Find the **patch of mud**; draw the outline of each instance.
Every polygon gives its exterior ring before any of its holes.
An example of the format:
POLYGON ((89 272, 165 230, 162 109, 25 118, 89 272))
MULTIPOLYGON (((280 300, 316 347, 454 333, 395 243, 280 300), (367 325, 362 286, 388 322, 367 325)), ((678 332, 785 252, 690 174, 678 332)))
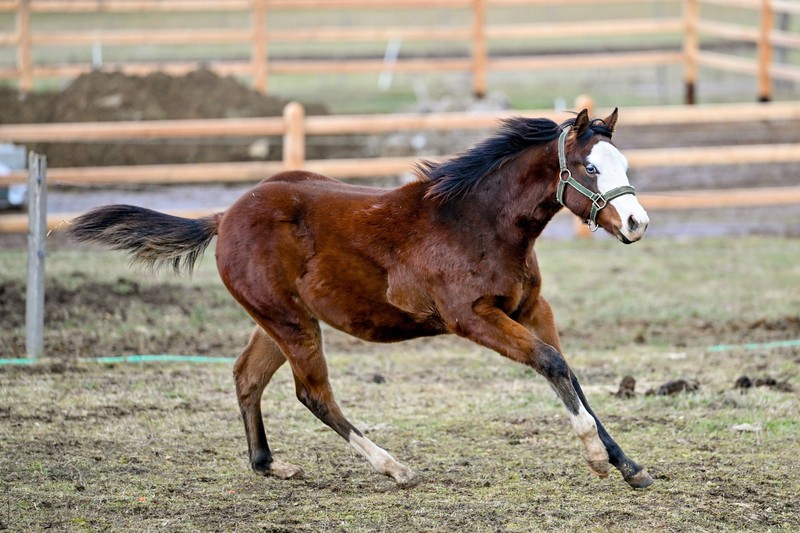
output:
POLYGON ((800 337, 800 315, 786 315, 781 317, 770 319, 763 319, 752 322, 742 321, 721 321, 699 320, 675 321, 622 320, 615 329, 617 335, 609 336, 609 331, 606 324, 582 324, 578 327, 569 326, 559 330, 563 339, 611 350, 620 344, 668 344, 676 347, 714 345, 722 343, 733 344, 774 341, 800 337))
MULTIPOLYGON (((221 331, 204 322, 191 329, 179 326, 165 334, 159 326, 162 319, 168 316, 172 321, 181 316, 182 324, 188 324, 196 308, 208 305, 209 296, 203 288, 166 283, 141 285, 135 281, 122 277, 113 282, 99 282, 87 279, 83 273, 76 272, 57 280, 49 279, 46 284, 44 351, 48 357, 70 360, 83 357, 161 353, 237 356, 246 343, 247 335, 240 330, 221 331), (142 317, 142 308, 153 311, 142 317), (130 317, 131 327, 123 325, 130 317), (135 308, 139 314, 131 318, 135 308)), ((0 281, 0 328, 5 334, 0 336, 0 353, 4 357, 25 357, 25 285, 21 281, 0 281)), ((249 328, 249 322, 243 322, 244 327, 249 328)), ((230 306, 237 306, 231 299, 230 306)))
MULTIPOLYGON (((267 117, 281 116, 288 100, 260 93, 245 86, 232 77, 222 77, 208 70, 198 70, 179 77, 156 73, 145 76, 131 76, 120 73, 93 72, 78 77, 63 90, 22 95, 14 89, 0 87, 0 123, 47 123, 157 120, 183 119, 267 117)), ((281 157, 280 139, 267 143, 265 139, 247 138, 232 139, 127 141, 112 143, 40 144, 29 147, 47 155, 50 167, 61 167, 185 163, 196 163, 261 159, 275 160, 281 157), (260 144, 257 150, 250 149, 257 140, 260 144)), ((323 104, 305 103, 306 115, 328 114, 327 108, 323 104)), ((309 147, 309 158, 326 157, 325 146, 309 147)))
MULTIPOLYGON (((187 288, 176 285, 163 284, 143 287, 135 281, 120 276, 114 283, 92 281, 86 279, 86 275, 80 272, 73 272, 67 279, 66 283, 57 279, 48 279, 45 288, 45 323, 50 327, 57 327, 69 322, 78 323, 113 318, 125 321, 132 300, 155 307, 176 306, 183 314, 189 314, 191 309, 185 293, 197 293, 202 290, 198 287, 187 288)), ((26 287, 24 283, 14 280, 0 283, 0 329, 24 328, 25 318, 26 287)))

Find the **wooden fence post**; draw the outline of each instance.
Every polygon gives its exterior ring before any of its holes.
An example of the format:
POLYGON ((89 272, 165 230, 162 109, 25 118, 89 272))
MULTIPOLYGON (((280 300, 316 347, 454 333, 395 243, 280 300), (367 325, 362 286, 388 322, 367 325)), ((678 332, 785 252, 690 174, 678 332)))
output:
POLYGON ((305 160, 305 115, 303 106, 297 102, 290 102, 284 109, 284 114, 285 128, 283 140, 283 162, 285 170, 297 170, 302 168, 305 160))
POLYGON ((487 92, 487 58, 488 54, 486 38, 486 0, 472 0, 472 69, 473 91, 474 95, 479 98, 483 98, 487 92))
POLYGON ((697 26, 699 15, 699 0, 684 0, 683 9, 684 31, 684 40, 683 44, 684 64, 685 104, 692 105, 696 103, 696 87, 698 68, 698 64, 699 44, 697 26))
POLYGON ((28 193, 29 197, 28 250, 26 308, 26 350, 28 358, 35 359, 41 356, 43 352, 43 336, 45 292, 44 288, 45 266, 45 240, 47 228, 46 191, 46 160, 45 156, 31 152, 29 158, 28 193))
MULTIPOLYGON (((590 118, 593 118, 595 113, 595 105, 593 99, 588 95, 582 94, 577 96, 574 102, 574 107, 577 112, 579 112, 584 109, 588 111, 590 118)), ((583 221, 576 217, 573 217, 573 224, 575 236, 581 239, 587 239, 592 235, 588 225, 584 224, 583 221)))
POLYGON ((758 100, 761 102, 767 102, 771 100, 771 94, 772 84, 769 70, 772 62, 772 57, 773 51, 770 37, 773 27, 773 12, 771 0, 762 0, 761 6, 759 38, 758 45, 758 100))
POLYGON ((16 22, 17 54, 17 67, 19 79, 19 87, 22 92, 27 92, 31 90, 33 85, 31 58, 31 47, 30 0, 19 0, 17 5, 16 22))
POLYGON ((265 0, 253 0, 252 7, 252 29, 253 33, 252 42, 252 72, 254 89, 262 93, 266 93, 268 86, 268 50, 266 20, 267 20, 267 11, 265 0))

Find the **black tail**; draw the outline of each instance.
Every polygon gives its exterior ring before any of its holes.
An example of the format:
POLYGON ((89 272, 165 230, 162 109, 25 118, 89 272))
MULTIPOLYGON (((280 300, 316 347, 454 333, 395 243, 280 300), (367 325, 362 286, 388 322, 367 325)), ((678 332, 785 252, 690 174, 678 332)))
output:
POLYGON ((125 251, 132 255, 132 263, 138 263, 153 269, 170 264, 176 274, 190 273, 212 239, 217 233, 221 213, 198 219, 190 219, 173 216, 144 208, 126 205, 112 205, 94 209, 72 220, 68 231, 69 235, 79 241, 99 243, 109 245, 112 249, 125 251))

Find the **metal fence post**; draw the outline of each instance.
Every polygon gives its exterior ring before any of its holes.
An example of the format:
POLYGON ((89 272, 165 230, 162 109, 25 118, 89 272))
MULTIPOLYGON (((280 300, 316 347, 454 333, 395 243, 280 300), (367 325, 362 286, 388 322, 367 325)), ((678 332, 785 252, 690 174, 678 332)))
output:
POLYGON ((26 347, 27 357, 33 359, 40 357, 43 353, 43 336, 45 292, 45 241, 47 228, 46 191, 46 157, 32 152, 29 155, 29 166, 28 187, 29 201, 27 291, 26 302, 26 347))

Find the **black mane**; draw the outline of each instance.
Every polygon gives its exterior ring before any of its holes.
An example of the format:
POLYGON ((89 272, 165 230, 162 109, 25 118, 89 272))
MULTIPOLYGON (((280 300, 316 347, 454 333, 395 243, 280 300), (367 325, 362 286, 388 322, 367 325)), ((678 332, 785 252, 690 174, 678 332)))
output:
MULTIPOLYGON (((421 161, 416 164, 416 169, 421 179, 433 183, 426 196, 445 202, 469 192, 486 176, 496 170, 505 162, 521 153, 525 149, 550 142, 557 138, 565 126, 573 126, 576 118, 571 118, 559 125, 550 119, 513 117, 502 121, 497 133, 454 158, 443 162, 421 161)), ((584 145, 595 134, 611 137, 612 131, 601 119, 594 119, 577 143, 584 145)))

